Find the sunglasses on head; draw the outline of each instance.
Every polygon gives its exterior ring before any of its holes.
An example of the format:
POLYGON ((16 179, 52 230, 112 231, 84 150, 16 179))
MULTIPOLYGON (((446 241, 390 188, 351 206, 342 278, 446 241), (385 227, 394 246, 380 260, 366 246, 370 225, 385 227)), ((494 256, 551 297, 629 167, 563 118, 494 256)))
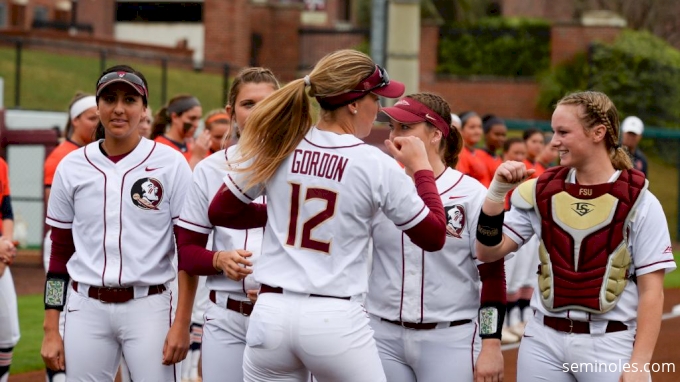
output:
POLYGON ((365 79, 354 89, 349 92, 354 92, 367 93, 379 88, 386 86, 390 83, 389 75, 388 75, 387 71, 378 65, 376 65, 376 69, 370 76, 365 79))
POLYGON ((121 71, 117 72, 112 72, 106 74, 100 78, 97 84, 97 95, 110 83, 119 81, 128 83, 132 86, 144 97, 148 98, 148 91, 144 82, 140 77, 133 73, 121 71))

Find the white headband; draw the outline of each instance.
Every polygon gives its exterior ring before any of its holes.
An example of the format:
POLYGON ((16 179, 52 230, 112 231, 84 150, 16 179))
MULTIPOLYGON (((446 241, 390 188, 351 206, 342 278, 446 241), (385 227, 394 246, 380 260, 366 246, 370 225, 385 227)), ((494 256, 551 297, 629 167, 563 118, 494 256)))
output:
POLYGON ((71 106, 69 114, 71 119, 75 119, 85 111, 93 107, 96 107, 97 105, 95 96, 87 96, 78 100, 71 106))

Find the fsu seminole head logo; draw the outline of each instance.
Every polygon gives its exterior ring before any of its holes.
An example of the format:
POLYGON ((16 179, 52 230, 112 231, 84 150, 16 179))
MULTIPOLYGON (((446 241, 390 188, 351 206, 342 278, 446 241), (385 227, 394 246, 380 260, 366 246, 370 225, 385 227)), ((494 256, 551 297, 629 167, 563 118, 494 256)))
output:
POLYGON ((154 178, 142 178, 135 182, 131 190, 131 196, 133 204, 139 208, 145 210, 158 210, 158 207, 162 201, 163 197, 163 187, 160 181, 154 178))
POLYGON ((455 205, 450 207, 445 207, 445 210, 447 218, 446 234, 451 237, 462 238, 462 233, 466 223, 465 208, 461 205, 455 205))

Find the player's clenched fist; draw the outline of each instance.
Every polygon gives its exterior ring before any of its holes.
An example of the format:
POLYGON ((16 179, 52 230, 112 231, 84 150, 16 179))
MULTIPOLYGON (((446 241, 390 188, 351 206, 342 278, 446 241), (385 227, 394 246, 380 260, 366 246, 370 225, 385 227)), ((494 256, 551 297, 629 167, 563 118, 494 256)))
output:
POLYGON ((65 362, 63 341, 58 331, 52 331, 46 332, 43 341, 41 349, 41 355, 47 368, 56 371, 61 370, 65 370, 65 362))
POLYGON ((215 269, 223 271, 226 276, 235 281, 239 281, 246 277, 247 275, 252 273, 252 262, 247 259, 247 258, 252 256, 252 252, 240 249, 236 250, 228 251, 218 251, 214 256, 213 261, 215 269))
POLYGON ((515 161, 506 161, 499 166, 496 171, 493 180, 488 189, 487 198, 498 203, 504 203, 506 194, 522 182, 532 175, 536 171, 533 169, 527 169, 524 163, 515 161))
POLYGON ((424 144, 419 138, 412 136, 405 136, 401 137, 396 137, 391 141, 386 139, 385 144, 393 157, 399 162, 403 164, 409 173, 414 173, 421 170, 432 170, 431 166, 427 157, 427 153, 424 144))

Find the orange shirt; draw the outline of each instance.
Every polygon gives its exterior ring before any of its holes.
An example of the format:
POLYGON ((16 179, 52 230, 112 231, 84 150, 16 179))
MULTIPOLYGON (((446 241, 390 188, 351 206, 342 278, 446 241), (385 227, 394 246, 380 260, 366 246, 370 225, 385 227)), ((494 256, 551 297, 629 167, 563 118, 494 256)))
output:
POLYGON ((486 162, 479 157, 484 154, 489 155, 485 153, 480 155, 481 150, 476 150, 472 151, 468 148, 464 146, 459 156, 459 160, 456 166, 457 170, 480 181, 484 186, 488 188, 492 179, 489 174, 486 162))
POLYGON ((191 157, 191 150, 187 145, 183 145, 164 136, 165 135, 160 135, 153 140, 156 142, 161 143, 171 147, 178 151, 182 153, 188 162, 191 157))
MULTIPOLYGON (((8 165, 4 159, 0 158, 0 205, 5 197, 10 195, 10 185, 9 180, 8 165)), ((2 220, 2 216, 0 212, 0 221, 2 220)), ((2 226, 0 224, 0 231, 2 230, 2 226)))
POLYGON ((70 140, 66 139, 59 145, 54 149, 46 159, 44 165, 44 186, 51 186, 56 170, 57 166, 64 157, 71 152, 79 148, 80 146, 70 140))
POLYGON ((483 162, 487 169, 489 176, 489 184, 484 185, 488 188, 493 178, 498 167, 502 163, 502 159, 498 156, 494 154, 489 152, 485 149, 481 149, 474 151, 478 159, 483 162))

